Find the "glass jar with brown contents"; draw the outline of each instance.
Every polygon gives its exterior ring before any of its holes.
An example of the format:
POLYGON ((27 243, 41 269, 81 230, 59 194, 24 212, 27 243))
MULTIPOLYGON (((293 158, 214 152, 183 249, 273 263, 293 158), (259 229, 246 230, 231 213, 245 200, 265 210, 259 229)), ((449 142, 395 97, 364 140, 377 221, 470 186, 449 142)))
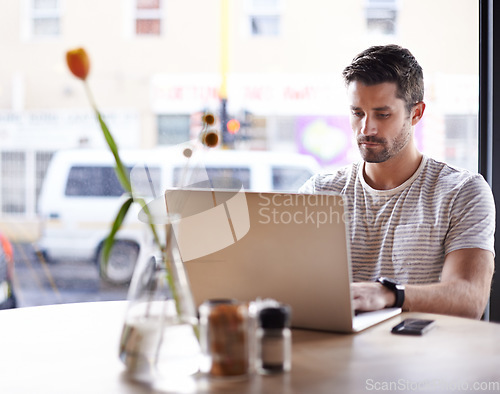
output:
POLYGON ((203 303, 200 307, 200 315, 201 343, 204 359, 201 370, 215 377, 244 377, 248 375, 249 371, 249 351, 248 328, 248 306, 235 300, 227 299, 210 300, 203 303))

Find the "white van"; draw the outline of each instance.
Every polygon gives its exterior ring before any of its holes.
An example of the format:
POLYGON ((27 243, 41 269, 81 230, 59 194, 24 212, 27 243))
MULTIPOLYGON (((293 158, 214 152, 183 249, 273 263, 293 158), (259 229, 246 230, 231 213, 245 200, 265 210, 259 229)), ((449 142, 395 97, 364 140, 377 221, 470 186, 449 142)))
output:
MULTIPOLYGON (((47 260, 73 259, 100 262, 102 246, 118 210, 125 199, 122 188, 114 173, 114 159, 108 150, 91 150, 79 149, 58 151, 54 155, 49 165, 38 202, 39 213, 42 220, 42 234, 37 244, 38 250, 43 253, 47 260)), ((136 188, 147 189, 140 194, 148 193, 152 197, 161 195, 166 188, 180 186, 187 183, 183 177, 193 173, 193 169, 204 167, 210 177, 237 178, 246 190, 257 191, 296 191, 318 168, 315 160, 307 155, 253 151, 211 150, 205 153, 195 155, 188 160, 180 148, 176 149, 158 149, 143 151, 124 151, 120 153, 125 165, 130 169, 137 165, 147 165, 148 180, 140 182, 130 179, 136 188)), ((105 272, 101 269, 101 276, 112 283, 127 283, 130 279, 141 248, 149 235, 147 227, 137 219, 138 204, 133 204, 134 209, 129 212, 122 228, 117 234, 112 253, 105 272)), ((131 178, 135 175, 132 169, 131 178)))

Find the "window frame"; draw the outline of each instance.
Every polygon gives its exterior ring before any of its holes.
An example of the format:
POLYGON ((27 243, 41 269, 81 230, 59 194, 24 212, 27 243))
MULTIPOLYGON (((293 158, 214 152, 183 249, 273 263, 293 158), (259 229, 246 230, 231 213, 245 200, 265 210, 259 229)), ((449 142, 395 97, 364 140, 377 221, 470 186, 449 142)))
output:
MULTIPOLYGON (((480 13, 479 18, 480 40, 479 100, 478 167, 480 172, 492 188, 494 200, 497 207, 496 214, 496 224, 500 219, 500 88, 500 78, 495 78, 495 75, 500 75, 500 50, 496 49, 493 43, 500 40, 500 25, 496 28, 495 21, 500 21, 500 7, 493 7, 493 0, 479 0, 480 13)), ((497 269, 493 277, 492 290, 489 304, 484 316, 485 320, 500 322, 500 274, 497 269)), ((495 250, 497 255, 499 250, 500 240, 497 234, 495 238, 495 250)))
POLYGON ((365 7, 366 24, 367 34, 372 35, 381 35, 387 37, 393 37, 397 36, 398 32, 398 25, 397 21, 398 17, 399 4, 398 0, 366 0, 365 7), (392 26, 393 30, 390 32, 379 32, 375 30, 372 31, 369 27, 369 21, 372 20, 385 20, 383 19, 392 21, 392 26))
POLYGON ((57 4, 56 8, 52 10, 39 10, 34 7, 34 0, 24 0, 25 18, 25 23, 21 35, 28 39, 43 40, 57 39, 63 36, 62 27, 63 5, 63 0, 55 0, 57 4), (51 18, 56 18, 58 21, 58 32, 55 34, 36 34, 34 25, 35 19, 48 19, 51 18))
POLYGON ((284 7, 284 0, 275 0, 276 4, 277 5, 264 8, 255 7, 254 0, 246 0, 245 5, 245 19, 247 28, 246 28, 248 36, 254 38, 265 38, 280 37, 283 33, 283 26, 282 22, 284 7), (274 17, 278 18, 277 27, 277 34, 255 34, 253 31, 252 22, 254 17, 262 17, 267 18, 274 17))
POLYGON ((141 0, 132 0, 132 14, 133 12, 132 30, 133 36, 138 37, 159 37, 163 35, 165 29, 164 25, 165 23, 163 15, 164 5, 164 0, 158 0, 158 9, 144 9, 138 8, 138 2, 141 0), (150 33, 138 33, 137 28, 137 23, 141 20, 155 20, 159 21, 160 28, 158 34, 150 33))

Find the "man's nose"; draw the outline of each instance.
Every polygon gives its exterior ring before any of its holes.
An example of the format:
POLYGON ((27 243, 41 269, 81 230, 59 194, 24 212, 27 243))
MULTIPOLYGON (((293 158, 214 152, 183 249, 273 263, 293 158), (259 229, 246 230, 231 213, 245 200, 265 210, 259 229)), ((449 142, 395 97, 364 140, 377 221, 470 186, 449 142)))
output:
POLYGON ((372 118, 373 117, 365 116, 362 122, 360 133, 364 135, 373 135, 377 134, 377 130, 376 123, 372 118))

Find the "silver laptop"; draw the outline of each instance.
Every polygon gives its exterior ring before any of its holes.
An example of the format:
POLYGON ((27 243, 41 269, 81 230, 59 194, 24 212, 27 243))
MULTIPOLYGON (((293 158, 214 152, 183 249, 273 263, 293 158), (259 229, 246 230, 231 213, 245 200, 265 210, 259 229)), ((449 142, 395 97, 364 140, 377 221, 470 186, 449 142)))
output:
POLYGON ((167 211, 180 213, 182 217, 178 222, 176 234, 181 255, 185 265, 196 305, 208 299, 235 298, 241 301, 270 298, 292 306, 292 327, 340 332, 357 332, 398 314, 402 310, 394 308, 359 314, 354 314, 350 289, 351 275, 348 229, 344 210, 345 204, 342 195, 310 195, 272 192, 264 193, 236 191, 186 190, 172 190, 165 193, 167 211))

